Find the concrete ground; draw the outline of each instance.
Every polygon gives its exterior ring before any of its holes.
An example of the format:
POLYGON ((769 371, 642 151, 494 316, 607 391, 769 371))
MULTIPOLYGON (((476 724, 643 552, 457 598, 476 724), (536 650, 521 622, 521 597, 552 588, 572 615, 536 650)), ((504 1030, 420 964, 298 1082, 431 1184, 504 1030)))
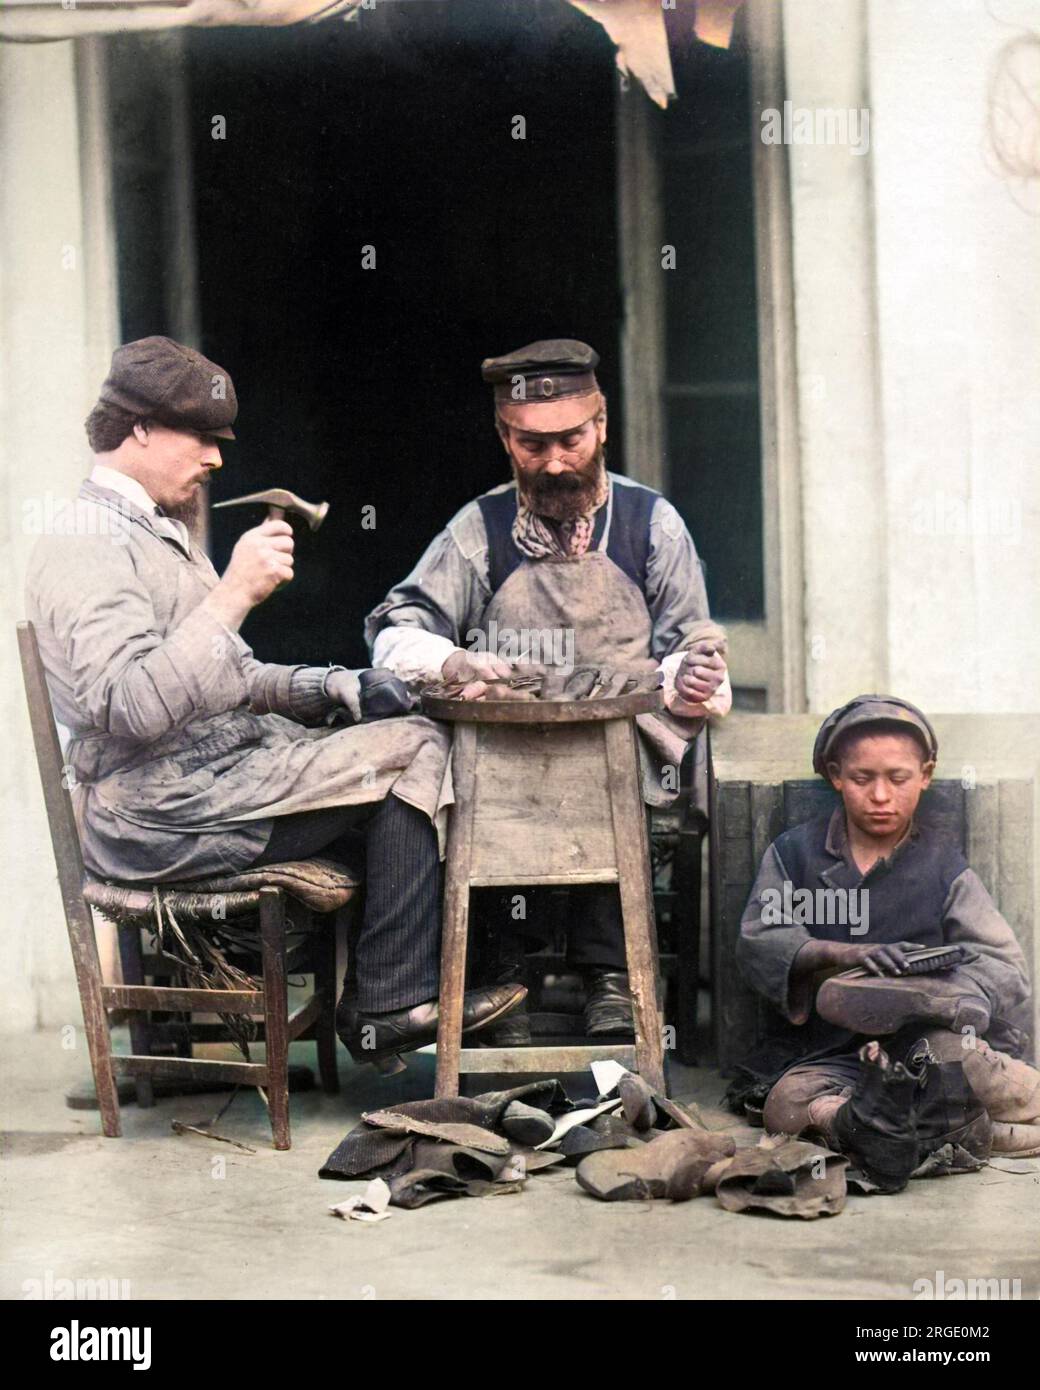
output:
MULTIPOLYGON (((169 1099, 146 1111, 125 1105, 123 1138, 101 1138, 97 1112, 67 1109, 63 1092, 89 1072, 83 1045, 66 1052, 59 1034, 33 1034, 0 1041, 2 1112, 0 1297, 25 1299, 34 1280, 127 1279, 131 1298, 482 1299, 911 1299, 918 1279, 1018 1278, 1023 1300, 1040 1296, 1040 1159, 1023 1175, 986 1168, 977 1174, 917 1182, 896 1198, 851 1197, 842 1215, 807 1222, 724 1212, 711 1196, 684 1203, 599 1203, 579 1189, 569 1168, 532 1176, 518 1195, 437 1202, 377 1224, 346 1223, 328 1214, 328 1206, 365 1186, 318 1179, 320 1164, 363 1110, 432 1094, 433 1058, 417 1057, 403 1076, 386 1080, 342 1057, 343 1094, 335 1098, 312 1092, 293 1096, 293 1149, 275 1153, 256 1092, 241 1093, 219 1125, 220 1133, 257 1147, 254 1153, 170 1129, 172 1118, 205 1124, 225 1098, 216 1096, 169 1099)), ((716 1106, 724 1086, 713 1071, 673 1068, 672 1094, 716 1106)), ((312 1046, 299 1044, 294 1060, 313 1063, 312 1046)), ((722 1111, 707 1111, 713 1125, 729 1122, 722 1111)))

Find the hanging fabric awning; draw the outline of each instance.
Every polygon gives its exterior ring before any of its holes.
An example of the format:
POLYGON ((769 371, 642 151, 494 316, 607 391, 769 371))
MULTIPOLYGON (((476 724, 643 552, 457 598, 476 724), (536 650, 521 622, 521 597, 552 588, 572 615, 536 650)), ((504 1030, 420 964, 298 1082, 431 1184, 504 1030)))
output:
MULTIPOLYGON (((372 0, 76 0, 67 6, 60 0, 17 0, 0 8, 0 40, 41 41, 120 33, 158 31, 184 27, 283 26, 338 17, 356 21, 373 8, 372 0)), ((653 101, 663 108, 675 93, 664 15, 666 0, 569 0, 570 4, 604 27, 617 49, 618 70, 641 83, 653 101)), ((693 31, 700 40, 716 46, 728 47, 735 14, 744 0, 695 0, 677 0, 682 9, 690 11, 693 31)))

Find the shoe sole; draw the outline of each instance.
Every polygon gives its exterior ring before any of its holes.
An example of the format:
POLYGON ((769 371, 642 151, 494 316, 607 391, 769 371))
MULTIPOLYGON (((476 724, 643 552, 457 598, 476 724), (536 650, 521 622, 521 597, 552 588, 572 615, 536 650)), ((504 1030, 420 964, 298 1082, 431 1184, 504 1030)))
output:
POLYGON ((990 1024, 988 1011, 969 997, 963 996, 942 1000, 929 993, 899 986, 896 980, 854 981, 831 979, 822 985, 817 996, 817 1010, 825 1020, 856 1033, 889 1035, 912 1023, 932 1023, 959 1032, 970 1026, 981 1035, 990 1024))

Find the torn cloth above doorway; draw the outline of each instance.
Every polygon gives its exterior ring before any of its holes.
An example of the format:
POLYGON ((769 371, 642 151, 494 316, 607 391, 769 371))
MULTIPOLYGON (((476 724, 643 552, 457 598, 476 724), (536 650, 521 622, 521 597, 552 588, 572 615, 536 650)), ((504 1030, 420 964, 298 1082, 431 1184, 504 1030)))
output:
MULTIPOLYGON (((244 5, 241 0, 83 0, 71 7, 59 0, 22 0, 22 4, 0 10, 0 39, 45 40, 133 32, 154 32, 183 27, 283 26, 338 17, 352 22, 363 18, 363 11, 373 9, 375 0, 255 0, 244 5)), ((635 78, 659 106, 665 107, 675 92, 662 0, 568 0, 571 5, 602 25, 617 48, 616 64, 623 75, 635 78)), ((729 43, 734 17, 743 0, 698 0, 695 6, 686 0, 693 32, 701 41, 725 48, 729 43)))

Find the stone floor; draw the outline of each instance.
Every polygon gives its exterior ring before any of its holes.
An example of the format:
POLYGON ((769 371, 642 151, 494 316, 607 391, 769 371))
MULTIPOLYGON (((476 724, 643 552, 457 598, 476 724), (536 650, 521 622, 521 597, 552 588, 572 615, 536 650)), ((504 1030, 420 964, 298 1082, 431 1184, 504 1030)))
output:
MULTIPOLYGON (((299 1094, 294 1097, 292 1151, 275 1153, 256 1092, 240 1093, 219 1126, 221 1133, 257 1148, 252 1154, 199 1136, 173 1134, 171 1119, 204 1124, 223 1101, 219 1096, 167 1099, 149 1111, 124 1106, 122 1139, 101 1138, 97 1113, 66 1108, 63 1092, 88 1072, 84 1049, 64 1050, 58 1033, 1 1038, 2 1116, 0 1298, 25 1298, 33 1280, 126 1279, 132 1298, 483 1299, 910 1299, 918 1279, 1018 1278, 1024 1300, 1040 1295, 1040 1159, 1026 1175, 986 1168, 978 1174, 919 1182, 895 1198, 852 1197, 840 1217, 806 1222, 724 1212, 710 1196, 682 1204, 596 1202, 577 1187, 571 1170, 551 1170, 531 1178, 519 1195, 439 1202, 374 1225, 341 1222, 327 1208, 364 1185, 319 1180, 318 1167, 363 1109, 432 1094, 433 1058, 417 1056, 403 1076, 386 1080, 342 1057, 342 1095, 299 1094)), ((724 1087, 715 1072, 674 1067, 672 1094, 716 1107, 724 1087)), ((300 1044, 294 1060, 312 1062, 311 1046, 300 1044)), ((728 1123, 723 1111, 707 1110, 712 1124, 728 1123)))

